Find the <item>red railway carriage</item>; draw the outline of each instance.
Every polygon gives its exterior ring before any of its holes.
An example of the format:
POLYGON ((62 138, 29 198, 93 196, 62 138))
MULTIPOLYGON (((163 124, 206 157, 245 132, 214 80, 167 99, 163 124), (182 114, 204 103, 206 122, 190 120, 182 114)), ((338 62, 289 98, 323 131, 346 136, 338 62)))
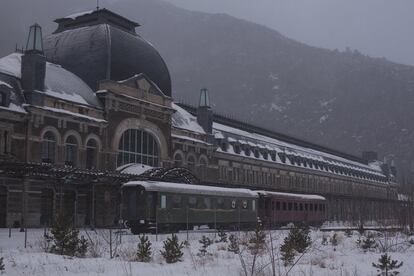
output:
POLYGON ((292 223, 304 222, 311 225, 321 225, 325 219, 326 205, 326 200, 323 196, 315 195, 297 194, 262 191, 258 191, 260 199, 259 202, 259 212, 262 222, 268 227, 275 227, 292 223))

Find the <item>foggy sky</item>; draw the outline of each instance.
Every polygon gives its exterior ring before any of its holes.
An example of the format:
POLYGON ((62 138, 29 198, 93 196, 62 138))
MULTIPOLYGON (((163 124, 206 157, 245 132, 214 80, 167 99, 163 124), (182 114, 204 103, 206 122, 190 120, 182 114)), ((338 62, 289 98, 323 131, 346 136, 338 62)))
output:
POLYGON ((373 57, 385 57, 390 60, 401 63, 414 65, 414 0, 409 0, 166 0, 187 9, 218 13, 225 13, 270 27, 289 37, 313 46, 343 50, 347 47, 358 50, 373 57))

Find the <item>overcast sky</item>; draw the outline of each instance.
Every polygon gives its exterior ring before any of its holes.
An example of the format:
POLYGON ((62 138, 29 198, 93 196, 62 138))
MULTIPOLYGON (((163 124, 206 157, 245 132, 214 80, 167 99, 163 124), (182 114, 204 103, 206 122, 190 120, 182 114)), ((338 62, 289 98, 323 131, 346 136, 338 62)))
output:
POLYGON ((363 53, 376 57, 383 57, 401 63, 414 65, 414 0, 165 0, 188 9, 219 13, 225 13, 265 25, 274 29, 289 37, 310 45, 333 49, 344 50, 347 46, 353 49, 357 49, 363 53))

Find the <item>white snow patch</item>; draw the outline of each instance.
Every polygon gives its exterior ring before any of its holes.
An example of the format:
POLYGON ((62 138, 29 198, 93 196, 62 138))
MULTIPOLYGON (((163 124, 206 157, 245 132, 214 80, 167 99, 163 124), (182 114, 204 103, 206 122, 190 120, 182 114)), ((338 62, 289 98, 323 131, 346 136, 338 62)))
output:
POLYGON ((66 16, 63 18, 70 19, 76 19, 78 17, 90 14, 94 12, 96 10, 88 10, 90 11, 85 11, 71 14, 67 16, 66 16))
POLYGON ((321 124, 328 119, 329 115, 328 114, 324 114, 326 115, 321 116, 319 120, 320 125, 321 124))
POLYGON ((171 107, 177 111, 172 115, 172 126, 181 129, 183 129, 198 133, 205 134, 205 132, 203 128, 197 123, 197 121, 196 117, 192 115, 188 112, 173 102, 171 107))

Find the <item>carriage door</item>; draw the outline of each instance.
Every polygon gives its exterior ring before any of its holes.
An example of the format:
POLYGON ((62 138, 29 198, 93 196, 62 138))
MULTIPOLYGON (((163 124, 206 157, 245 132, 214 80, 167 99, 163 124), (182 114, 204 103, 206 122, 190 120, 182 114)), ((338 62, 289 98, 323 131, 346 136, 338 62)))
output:
POLYGON ((2 186, 0 186, 0 228, 4 228, 7 227, 7 191, 6 187, 2 186))
POLYGON ((137 192, 137 214, 138 218, 144 218, 148 215, 145 213, 146 209, 146 191, 143 189, 138 189, 137 192))
POLYGON ((52 223, 54 206, 54 193, 52 189, 42 189, 41 194, 41 211, 40 224, 43 225, 48 226, 52 223))

